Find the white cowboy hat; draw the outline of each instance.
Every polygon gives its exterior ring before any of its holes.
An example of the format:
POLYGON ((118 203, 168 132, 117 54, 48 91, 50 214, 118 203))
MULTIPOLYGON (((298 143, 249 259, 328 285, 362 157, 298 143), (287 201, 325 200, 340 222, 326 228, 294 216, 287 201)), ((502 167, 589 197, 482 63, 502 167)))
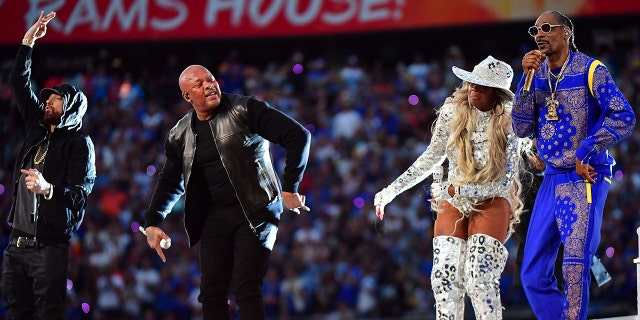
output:
POLYGON ((473 71, 469 72, 454 66, 452 68, 453 73, 459 78, 468 82, 484 86, 500 89, 507 93, 512 98, 514 97, 514 93, 510 89, 511 84, 513 77, 513 71, 510 65, 491 56, 489 56, 474 67, 473 71))

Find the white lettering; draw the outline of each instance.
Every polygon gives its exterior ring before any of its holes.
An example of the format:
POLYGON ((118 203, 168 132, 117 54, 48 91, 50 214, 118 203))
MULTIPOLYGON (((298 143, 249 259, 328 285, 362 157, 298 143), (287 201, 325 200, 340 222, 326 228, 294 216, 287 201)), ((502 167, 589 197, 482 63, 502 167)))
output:
POLYGON ((110 3, 102 22, 101 30, 107 30, 112 27, 111 22, 112 20, 116 20, 120 23, 122 31, 129 31, 134 21, 137 17, 138 22, 137 26, 139 30, 143 30, 147 21, 148 5, 147 0, 136 0, 130 8, 128 14, 125 10, 122 0, 112 0, 110 3))
POLYGON ((367 22, 385 20, 390 18, 391 13, 388 7, 384 7, 376 9, 374 9, 374 6, 379 5, 384 5, 389 3, 389 0, 362 0, 362 6, 359 17, 359 21, 363 22, 367 22))
MULTIPOLYGON (((284 23, 299 28, 317 23, 327 26, 338 26, 346 28, 351 23, 368 23, 401 18, 406 0, 207 0, 204 9, 203 23, 206 29, 217 25, 237 31, 244 27, 258 27, 266 30, 276 23, 280 24, 284 23)), ((113 0, 104 3, 105 7, 98 7, 97 3, 103 4, 102 0, 29 0, 29 9, 23 17, 27 28, 37 19, 41 11, 49 12, 61 10, 66 6, 72 7, 66 21, 61 17, 51 22, 50 27, 66 35, 72 34, 80 27, 85 28, 79 33, 86 34, 105 33, 123 31, 174 31, 186 26, 199 26, 198 22, 194 20, 189 21, 190 9, 198 7, 189 0, 113 0), (103 15, 100 9, 106 10, 103 15)))
POLYGON ((357 12, 357 4, 356 0, 331 0, 334 2, 341 2, 346 4, 347 8, 342 12, 335 12, 337 13, 327 12, 323 13, 321 20, 326 23, 330 25, 337 25, 344 24, 355 16, 357 12))
POLYGON ((261 15, 260 9, 262 5, 262 0, 251 0, 249 7, 249 17, 253 23, 261 27, 269 25, 275 18, 282 7, 283 0, 267 0, 271 3, 267 5, 267 10, 261 15))
POLYGON ((289 20, 293 26, 302 26, 310 24, 313 20, 319 13, 321 9, 322 0, 310 0, 312 1, 308 6, 306 12, 298 13, 299 9, 299 1, 290 0, 287 3, 285 15, 285 18, 289 20))
POLYGON ((208 0, 204 18, 206 26, 211 26, 216 24, 218 19, 218 15, 220 11, 227 10, 231 9, 231 25, 238 26, 241 22, 243 12, 244 4, 245 0, 208 0))
POLYGON ((171 9, 171 11, 176 11, 176 16, 170 19, 151 18, 150 25, 152 29, 165 31, 175 29, 184 23, 187 19, 189 11, 187 6, 183 3, 179 1, 171 0, 156 0, 156 3, 159 7, 164 8, 171 9))
POLYGON ((95 4, 93 0, 78 0, 70 15, 63 32, 66 36, 74 30, 77 25, 86 24, 90 24, 92 29, 93 30, 97 30, 99 25, 99 17, 98 11, 95 4))

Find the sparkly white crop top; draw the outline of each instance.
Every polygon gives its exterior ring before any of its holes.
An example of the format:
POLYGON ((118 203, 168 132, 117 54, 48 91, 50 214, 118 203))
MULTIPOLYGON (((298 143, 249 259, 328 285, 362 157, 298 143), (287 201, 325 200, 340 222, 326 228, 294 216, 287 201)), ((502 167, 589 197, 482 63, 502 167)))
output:
MULTIPOLYGON (((457 162, 457 148, 453 147, 447 149, 451 131, 450 125, 456 105, 452 103, 446 103, 442 107, 435 125, 432 139, 428 147, 407 170, 388 186, 376 194, 374 200, 374 205, 386 205, 398 195, 426 179, 429 175, 433 174, 434 181, 431 186, 432 196, 436 203, 440 200, 446 200, 468 217, 476 204, 488 199, 501 196, 511 202, 510 188, 519 171, 517 167, 519 158, 518 139, 513 133, 509 134, 506 154, 508 158, 506 171, 505 175, 494 181, 484 184, 464 184, 457 186, 454 196, 448 194, 449 181, 457 181, 461 175, 457 162), (443 171, 442 164, 445 158, 449 159, 448 181, 442 181, 443 171)), ((487 130, 493 111, 484 112, 476 110, 476 131, 472 133, 471 138, 473 145, 473 155, 478 171, 487 165, 489 145, 487 130)))

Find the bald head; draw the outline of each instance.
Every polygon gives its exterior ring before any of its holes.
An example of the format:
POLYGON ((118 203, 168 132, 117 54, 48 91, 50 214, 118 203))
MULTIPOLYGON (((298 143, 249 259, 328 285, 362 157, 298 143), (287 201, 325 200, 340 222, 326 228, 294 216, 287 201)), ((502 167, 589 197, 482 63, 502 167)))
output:
POLYGON ((179 75, 179 84, 182 96, 184 100, 192 105, 196 112, 200 120, 206 120, 210 118, 216 107, 220 104, 222 97, 219 85, 215 78, 209 70, 203 66, 199 65, 190 65, 179 75))
POLYGON ((187 67, 186 67, 180 75, 179 78, 179 86, 181 91, 183 92, 187 91, 187 83, 194 79, 195 75, 198 74, 205 73, 209 73, 210 75, 210 71, 205 67, 201 65, 191 65, 187 67))

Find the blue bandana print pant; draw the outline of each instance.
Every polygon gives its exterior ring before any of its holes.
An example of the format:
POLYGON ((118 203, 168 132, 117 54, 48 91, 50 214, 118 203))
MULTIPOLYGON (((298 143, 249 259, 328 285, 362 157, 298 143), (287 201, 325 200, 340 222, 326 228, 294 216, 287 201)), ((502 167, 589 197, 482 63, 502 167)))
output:
POLYGON ((586 183, 575 171, 545 175, 534 205, 524 251, 521 276, 524 289, 533 311, 538 319, 586 319, 588 310, 591 260, 595 254, 600 241, 600 232, 605 201, 611 182, 610 178, 602 174, 595 175, 595 184, 586 183), (564 244, 564 254, 562 266, 562 272, 565 284, 565 292, 559 292, 554 274, 555 259, 560 243, 564 244))

